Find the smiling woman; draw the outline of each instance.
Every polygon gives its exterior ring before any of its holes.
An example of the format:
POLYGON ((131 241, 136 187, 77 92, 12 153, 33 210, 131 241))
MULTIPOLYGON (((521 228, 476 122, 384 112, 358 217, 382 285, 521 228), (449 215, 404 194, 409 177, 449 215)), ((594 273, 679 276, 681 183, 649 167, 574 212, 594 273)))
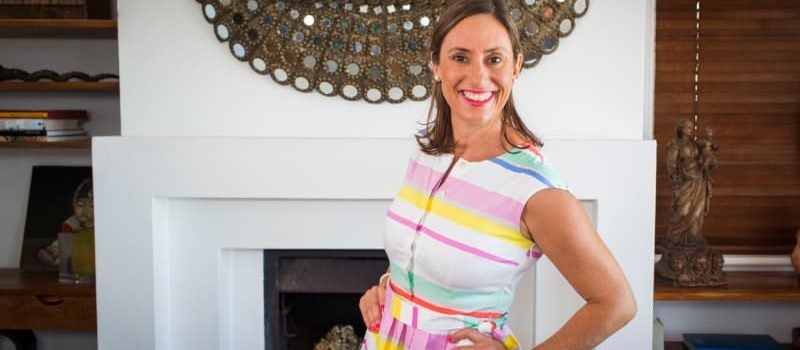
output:
POLYGON ((636 307, 631 290, 619 266, 558 174, 540 151, 541 142, 522 121, 513 104, 512 87, 522 68, 524 59, 515 27, 503 0, 451 0, 433 28, 429 55, 433 79, 433 99, 425 130, 417 136, 419 150, 412 154, 403 184, 387 215, 384 231, 385 248, 390 261, 389 274, 362 296, 359 305, 368 330, 361 349, 451 349, 463 346, 467 349, 518 349, 520 345, 507 324, 515 289, 521 276, 545 253, 587 303, 563 327, 536 349, 590 349, 624 325, 633 317, 636 307))
MULTIPOLYGON (((469 11, 476 4, 464 1, 456 3, 445 11, 455 14, 448 22, 441 21, 434 29, 431 42, 431 67, 434 75, 433 100, 432 111, 436 110, 436 115, 430 114, 428 123, 433 125, 429 146, 421 142, 422 148, 428 153, 451 152, 455 146, 453 139, 448 138, 452 123, 473 131, 483 128, 493 128, 501 131, 505 141, 512 146, 518 144, 521 140, 511 140, 513 134, 532 141, 537 146, 542 146, 541 141, 526 128, 514 106, 511 89, 522 68, 522 56, 517 31, 503 8, 498 15, 469 11), (509 129, 516 132, 509 133, 509 129)), ((498 149, 485 150, 490 153, 499 153, 498 149)))

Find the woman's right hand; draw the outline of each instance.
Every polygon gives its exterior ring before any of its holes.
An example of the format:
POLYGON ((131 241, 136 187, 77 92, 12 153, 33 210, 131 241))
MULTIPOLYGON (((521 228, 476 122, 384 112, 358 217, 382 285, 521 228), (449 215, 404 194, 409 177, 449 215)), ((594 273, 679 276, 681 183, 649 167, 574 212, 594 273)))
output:
POLYGON ((380 329, 380 322, 384 306, 385 286, 376 285, 367 290, 361 298, 359 304, 359 305, 363 320, 369 331, 376 332, 380 329))

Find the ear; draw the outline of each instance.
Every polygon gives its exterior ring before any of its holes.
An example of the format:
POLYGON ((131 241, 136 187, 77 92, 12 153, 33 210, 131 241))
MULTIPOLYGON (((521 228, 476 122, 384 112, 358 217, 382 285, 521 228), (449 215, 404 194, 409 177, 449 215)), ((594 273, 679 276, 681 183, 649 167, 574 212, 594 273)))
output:
POLYGON ((518 53, 517 58, 515 62, 514 73, 514 79, 517 79, 521 73, 521 71, 523 63, 523 57, 522 53, 518 53))
POLYGON ((430 54, 429 55, 429 68, 430 68, 432 72, 434 77, 436 77, 440 76, 439 73, 439 65, 434 62, 432 53, 430 54))

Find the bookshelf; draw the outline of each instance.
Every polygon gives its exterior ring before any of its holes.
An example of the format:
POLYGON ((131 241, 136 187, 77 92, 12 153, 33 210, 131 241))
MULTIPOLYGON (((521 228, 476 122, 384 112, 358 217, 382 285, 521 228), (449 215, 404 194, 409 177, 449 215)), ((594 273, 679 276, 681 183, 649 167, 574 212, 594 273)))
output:
POLYGON ((654 301, 800 301, 800 275, 794 272, 726 272, 728 285, 717 287, 674 287, 656 283, 654 287, 654 301))
POLYGON ((6 148, 49 149, 91 149, 91 139, 86 139, 84 140, 63 141, 53 142, 20 141, 10 142, 0 142, 0 149, 6 148))
POLYGON ((45 81, 35 82, 7 81, 0 83, 0 91, 100 91, 119 92, 119 83, 115 81, 89 82, 78 81, 60 82, 45 81))
POLYGON ((96 19, 86 20, 42 19, 0 19, 0 38, 74 38, 97 39, 115 39, 117 36, 117 20, 100 20, 96 19))
MULTIPOLYGON (((85 19, 0 19, 0 39, 108 39, 115 40, 117 36, 117 20, 85 19)), ((119 94, 119 82, 114 80, 95 82, 89 82, 74 80, 63 82, 56 82, 47 80, 33 82, 13 81, 0 81, 0 92, 31 92, 35 93, 60 92, 72 92, 92 94, 119 94)), ((0 149, 91 149, 91 140, 79 140, 77 141, 49 142, 22 141, 18 142, 0 142, 0 149)), ((44 95, 42 99, 48 99, 44 95)))

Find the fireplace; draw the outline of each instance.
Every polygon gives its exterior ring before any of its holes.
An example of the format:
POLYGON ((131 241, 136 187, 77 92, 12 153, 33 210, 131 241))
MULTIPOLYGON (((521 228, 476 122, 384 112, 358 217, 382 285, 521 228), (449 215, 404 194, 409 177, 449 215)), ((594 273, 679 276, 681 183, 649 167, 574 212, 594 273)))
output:
POLYGON ((313 349, 315 344, 335 325, 352 325, 358 337, 363 335, 366 329, 360 314, 358 303, 361 296, 368 288, 376 284, 377 278, 386 271, 389 263, 383 250, 264 250, 264 264, 265 350, 302 350, 313 349))
MULTIPOLYGON (((264 250, 315 251, 346 251, 382 250, 383 218, 402 179, 409 151, 414 147, 414 140, 374 139, 175 137, 124 136, 93 138, 92 154, 95 183, 98 339, 100 349, 247 349, 262 350, 272 338, 265 333, 264 250)), ((549 140, 545 151, 580 200, 595 202, 596 227, 630 279, 639 308, 636 318, 599 348, 645 348, 651 345, 654 207, 643 203, 655 203, 655 143, 651 141, 549 140)), ((535 272, 520 283, 510 322, 525 348, 550 336, 580 304, 580 299, 545 256, 538 261, 535 272)), ((297 293, 284 301, 288 304, 312 304, 297 293)), ((380 273, 364 273, 365 283, 373 283, 380 273)))

